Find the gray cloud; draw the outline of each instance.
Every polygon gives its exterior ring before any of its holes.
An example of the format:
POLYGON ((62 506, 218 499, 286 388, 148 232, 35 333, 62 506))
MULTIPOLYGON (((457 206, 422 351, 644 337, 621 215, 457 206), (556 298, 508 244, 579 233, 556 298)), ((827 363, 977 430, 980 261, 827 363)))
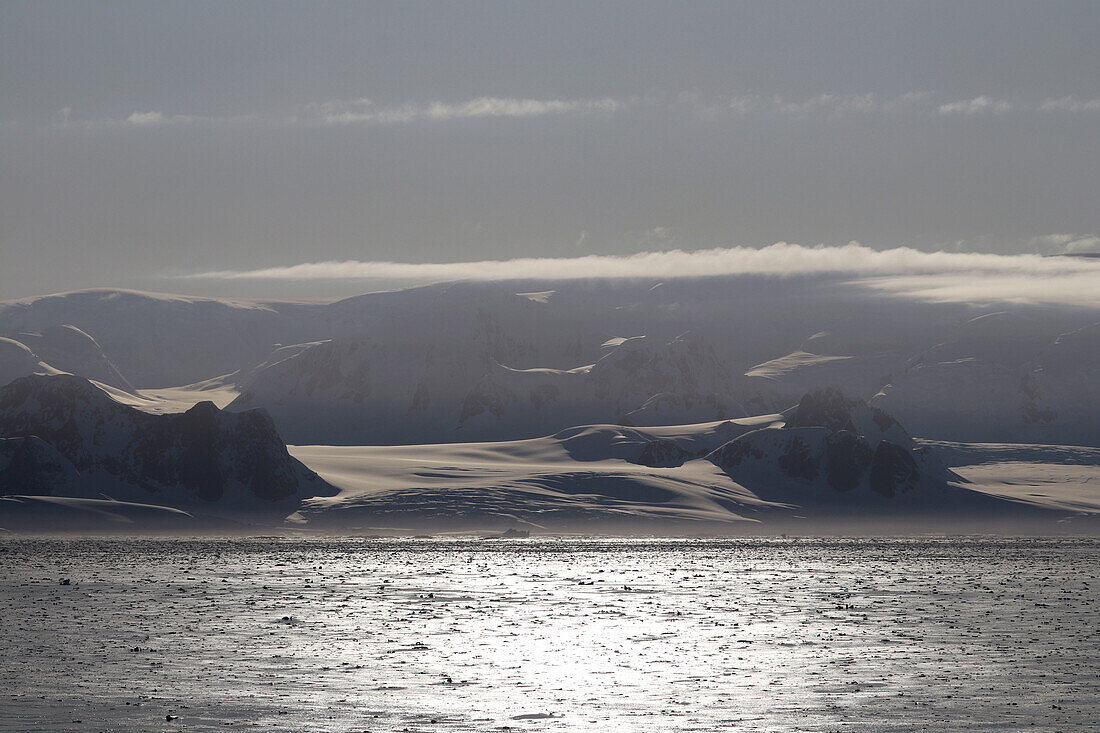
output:
POLYGON ((67 107, 60 110, 55 126, 59 128, 73 128, 89 130, 119 128, 151 128, 202 125, 219 125, 253 123, 261 120, 256 115, 215 116, 191 114, 165 114, 158 110, 146 110, 136 111, 124 117, 89 119, 74 118, 72 108, 67 107))
POLYGON ((195 114, 169 114, 153 109, 135 111, 126 116, 92 119, 75 118, 71 107, 62 108, 54 125, 63 128, 147 128, 205 124, 216 125, 249 123, 286 126, 375 124, 393 125, 424 121, 442 122, 477 118, 530 118, 548 116, 612 115, 636 106, 674 108, 683 106, 709 118, 724 114, 736 116, 777 115, 798 119, 825 118, 831 119, 875 113, 953 116, 970 118, 986 114, 996 115, 1020 108, 1046 113, 1054 112, 1071 113, 1100 111, 1100 99, 1081 100, 1074 96, 1047 99, 1037 107, 1015 103, 983 95, 968 99, 936 103, 933 92, 915 91, 887 98, 871 93, 824 93, 800 100, 791 100, 779 95, 741 94, 709 97, 696 93, 683 93, 671 98, 655 93, 622 99, 610 98, 543 99, 483 96, 456 103, 438 101, 385 104, 366 98, 310 103, 286 115, 265 117, 253 114, 218 116, 195 114))
POLYGON ((552 115, 571 116, 615 113, 628 103, 610 98, 590 99, 550 99, 504 98, 483 96, 455 104, 438 101, 384 106, 366 98, 311 103, 288 115, 266 117, 255 115, 214 116, 189 114, 166 114, 158 110, 136 111, 126 116, 83 120, 74 118, 72 107, 62 108, 56 127, 89 129, 106 128, 142 128, 205 124, 216 125, 250 123, 284 126, 378 124, 387 125, 426 121, 443 122, 453 120, 484 118, 528 118, 552 115))
POLYGON ((1072 254, 1089 253, 1100 253, 1100 237, 1094 234, 1081 235, 1077 234, 1049 234, 1031 238, 1028 242, 1034 250, 1038 252, 1068 253, 1072 254))
POLYGON ((488 117, 535 117, 547 115, 571 115, 599 113, 611 114, 620 109, 624 103, 614 99, 550 99, 546 100, 517 98, 479 97, 459 104, 450 104, 437 101, 426 104, 408 104, 397 106, 379 105, 368 99, 336 100, 313 106, 310 111, 316 110, 321 120, 333 124, 378 123, 385 124, 404 123, 419 120, 441 121, 488 117))
POLYGON ((969 117, 983 113, 1000 114, 1009 111, 1013 106, 1008 102, 983 95, 974 98, 942 104, 938 107, 938 114, 948 116, 960 116, 969 117))
POLYGON ((799 101, 788 100, 779 95, 765 96, 754 94, 736 95, 728 99, 724 106, 734 114, 745 115, 756 113, 770 113, 802 118, 812 116, 839 117, 851 114, 863 114, 877 112, 896 112, 904 110, 920 110, 926 107, 933 94, 929 92, 912 92, 884 100, 874 93, 846 94, 824 93, 799 101))
POLYGON ((1100 99, 1093 99, 1081 100, 1073 95, 1070 95, 1055 99, 1047 99, 1039 107, 1039 112, 1095 112, 1100 111, 1100 99))

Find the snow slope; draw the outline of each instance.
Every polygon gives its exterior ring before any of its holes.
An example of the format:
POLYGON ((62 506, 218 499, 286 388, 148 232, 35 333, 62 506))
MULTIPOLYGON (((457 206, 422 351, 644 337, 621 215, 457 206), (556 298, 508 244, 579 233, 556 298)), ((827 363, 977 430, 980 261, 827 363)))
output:
POLYGON ((636 462, 650 442, 657 439, 716 442, 715 436, 752 429, 750 425, 725 423, 664 429, 654 433, 611 425, 577 427, 549 437, 498 443, 467 443, 387 447, 365 446, 290 446, 292 454, 342 491, 335 496, 306 501, 299 515, 312 526, 335 527, 387 526, 408 527, 427 525, 450 527, 521 524, 544 528, 582 527, 588 524, 625 526, 640 523, 737 523, 754 520, 763 508, 774 506, 725 479, 713 465, 701 460, 675 469, 652 468, 636 462))
POLYGON ((133 534, 226 531, 237 527, 224 521, 198 517, 182 510, 156 505, 100 499, 46 496, 12 496, 0 496, 0 529, 22 533, 56 533, 60 532, 133 534))
POLYGON ((1033 444, 972 444, 922 440, 919 444, 930 448, 957 474, 969 482, 968 487, 988 494, 1057 509, 1084 512, 1100 515, 1100 448, 1033 444))
POLYGON ((931 447, 913 442, 897 422, 861 401, 846 400, 837 393, 824 392, 804 401, 785 418, 779 415, 693 425, 645 428, 605 425, 572 428, 544 438, 505 442, 398 446, 292 446, 291 452, 341 491, 334 496, 307 500, 294 519, 309 526, 329 528, 406 527, 463 528, 520 524, 549 529, 657 526, 736 527, 748 520, 771 527, 835 525, 836 521, 905 524, 925 522, 942 528, 964 519, 976 523, 1025 520, 1048 521, 1052 518, 1085 510, 1059 502, 1022 504, 1010 497, 975 491, 941 462, 931 447))

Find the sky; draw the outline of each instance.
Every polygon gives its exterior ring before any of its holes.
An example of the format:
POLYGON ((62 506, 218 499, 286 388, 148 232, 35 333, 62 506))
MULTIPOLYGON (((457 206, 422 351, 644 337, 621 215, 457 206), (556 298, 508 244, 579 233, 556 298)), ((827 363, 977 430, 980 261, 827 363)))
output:
POLYGON ((0 300, 89 287, 118 287, 206 295, 323 297, 480 272, 525 277, 555 259, 548 272, 627 274, 642 260, 668 273, 695 271, 715 258, 734 268, 745 247, 783 253, 768 266, 782 269, 793 250, 775 250, 776 242, 845 248, 845 252, 910 251, 1022 256, 1008 269, 1024 279, 1036 254, 1100 252, 1100 2, 544 3, 4 2, 0 4, 0 300))

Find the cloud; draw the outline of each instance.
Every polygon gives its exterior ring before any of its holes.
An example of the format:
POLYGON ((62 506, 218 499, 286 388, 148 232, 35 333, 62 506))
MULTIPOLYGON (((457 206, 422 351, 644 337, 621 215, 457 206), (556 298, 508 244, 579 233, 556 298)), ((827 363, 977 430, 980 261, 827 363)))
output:
POLYGON ((942 116, 961 116, 968 117, 983 113, 1000 114, 1011 110, 1011 105, 1007 102, 982 95, 971 99, 942 104, 938 108, 938 113, 942 116))
POLYGON ((1030 238, 1029 244, 1033 251, 1044 253, 1067 253, 1071 254, 1090 253, 1100 253, 1100 237, 1094 234, 1081 235, 1077 234, 1050 234, 1030 238))
POLYGON ((136 111, 127 116, 82 120, 74 117, 72 108, 61 109, 55 124, 59 127, 94 129, 136 127, 144 128, 189 125, 198 123, 220 125, 248 122, 280 126, 379 124, 399 124, 420 121, 443 121, 480 118, 529 118, 552 115, 562 116, 573 115, 613 114, 629 103, 609 98, 589 99, 543 99, 480 97, 464 102, 453 104, 436 101, 421 104, 379 105, 369 99, 336 100, 306 105, 292 114, 262 118, 254 115, 218 116, 183 114, 167 115, 158 110, 136 111))
POLYGON ((851 94, 824 93, 799 101, 789 101, 778 95, 764 96, 753 94, 736 95, 727 99, 724 105, 715 105, 703 102, 697 97, 691 100, 708 114, 722 107, 736 115, 742 116, 757 113, 767 113, 800 118, 812 116, 838 117, 847 115, 882 111, 888 104, 895 108, 901 97, 883 104, 873 93, 851 94))
POLYGON ((1039 106, 1039 111, 1044 113, 1061 112, 1095 112, 1100 111, 1100 99, 1079 100, 1074 95, 1070 95, 1056 99, 1047 99, 1039 106))
POLYGON ((136 111, 125 117, 115 118, 83 119, 74 118, 72 108, 67 107, 60 110, 56 125, 65 128, 99 129, 116 128, 152 128, 201 124, 210 125, 235 124, 258 120, 253 116, 242 116, 224 117, 201 115, 175 114, 167 115, 158 110, 136 111))
POLYGON ((74 116, 72 108, 62 108, 53 122, 57 127, 93 129, 112 128, 164 128, 198 124, 223 125, 247 123, 297 127, 304 126, 400 125, 408 123, 500 118, 523 119, 546 117, 610 116, 632 108, 688 110, 705 119, 767 115, 803 120, 851 118, 876 114, 967 117, 1002 114, 1016 108, 1044 113, 1100 112, 1100 99, 1078 99, 1075 95, 1047 99, 1036 108, 982 95, 969 99, 937 103, 931 91, 913 91, 885 99, 873 93, 823 93, 800 100, 789 100, 782 96, 751 93, 728 95, 707 95, 694 91, 671 96, 655 92, 617 99, 612 97, 551 99, 483 96, 459 102, 430 101, 383 104, 365 97, 309 103, 282 115, 249 115, 215 116, 199 114, 167 114, 158 109, 138 110, 124 116, 82 120, 74 116))
POLYGON ((821 113, 833 116, 838 116, 851 113, 864 113, 878 110, 880 106, 874 94, 822 94, 799 103, 785 103, 780 106, 779 111, 784 114, 799 116, 816 113, 821 113))
POLYGON ((1095 234, 1053 233, 1036 236, 1011 236, 988 234, 981 234, 935 245, 937 249, 953 252, 983 252, 1007 255, 1028 254, 1048 255, 1100 253, 1100 238, 1095 234))
MULTIPOLYGON (((779 95, 740 94, 729 97, 720 103, 705 100, 699 94, 683 95, 680 99, 693 105, 700 114, 710 117, 722 110, 737 116, 746 116, 756 114, 771 114, 797 118, 832 118, 879 113, 896 114, 936 114, 944 116, 972 117, 979 114, 1001 114, 1014 108, 1010 102, 983 95, 970 99, 945 102, 934 105, 935 94, 928 91, 913 91, 889 98, 882 98, 872 93, 846 94, 824 93, 799 101, 788 100, 779 95)), ((1091 102, 1077 102, 1074 97, 1047 102, 1053 105, 1063 104, 1072 109, 1086 109, 1091 102)))
POLYGON ((689 99, 704 113, 712 116, 720 108, 739 116, 754 114, 774 114, 797 118, 821 117, 834 118, 863 114, 884 113, 920 112, 926 111, 934 96, 930 91, 914 91, 884 100, 874 93, 845 94, 827 93, 817 95, 801 101, 790 101, 779 95, 765 96, 750 94, 734 95, 720 105, 704 102, 696 95, 689 99))
POLYGON ((1067 243, 1065 249, 1067 253, 1083 254, 1081 253, 1100 254, 1100 237, 1091 234, 1091 236, 1081 237, 1067 243))
POLYGON ((125 120, 126 124, 142 126, 162 124, 167 120, 163 114, 158 111, 152 111, 148 112, 136 112, 132 114, 125 120))
POLYGON ((645 252, 626 256, 593 255, 568 258, 533 258, 446 263, 402 263, 379 261, 331 261, 249 270, 222 270, 182 276, 187 279, 234 280, 405 280, 422 282, 456 280, 473 280, 697 277, 715 275, 758 275, 779 277, 821 275, 851 276, 871 288, 907 296, 936 300, 1041 302, 1100 307, 1100 262, 1085 258, 945 252, 926 252, 908 248, 876 250, 855 242, 839 247, 810 247, 780 242, 763 248, 739 247, 692 251, 645 252))
POLYGON ((900 296, 935 302, 958 302, 977 303, 1008 302, 1012 303, 1064 305, 1077 307, 1100 308, 1100 263, 1078 260, 1081 268, 1058 273, 992 273, 950 272, 934 274, 870 278, 859 282, 866 287, 900 296))
POLYGON ((655 250, 668 250, 675 244, 677 237, 675 230, 669 227, 663 226, 656 226, 642 232, 638 236, 638 246, 642 248, 647 248, 655 250))
POLYGON ((612 114, 623 106, 623 102, 611 98, 591 99, 553 99, 545 100, 518 98, 481 97, 457 104, 450 104, 437 101, 426 104, 407 104, 396 106, 381 106, 368 99, 336 100, 309 107, 327 124, 353 124, 362 123, 395 124, 424 120, 434 121, 494 117, 528 118, 549 115, 584 115, 596 113, 612 114))

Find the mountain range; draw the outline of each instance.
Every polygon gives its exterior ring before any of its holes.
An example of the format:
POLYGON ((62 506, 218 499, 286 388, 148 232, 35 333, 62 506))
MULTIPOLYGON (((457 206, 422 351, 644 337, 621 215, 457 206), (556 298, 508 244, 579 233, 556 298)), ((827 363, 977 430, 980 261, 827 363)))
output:
MULTIPOLYGON (((148 502, 168 506, 249 507, 317 517, 316 508, 387 504, 389 494, 375 482, 371 501, 330 479, 335 489, 290 456, 307 455, 306 465, 326 476, 323 445, 359 450, 361 462, 385 463, 380 447, 431 455, 449 444, 486 446, 510 456, 527 440, 554 440, 575 464, 569 446, 598 426, 613 426, 638 455, 604 456, 653 478, 669 471, 694 474, 701 461, 761 501, 809 508, 828 488, 856 506, 891 499, 898 505, 951 505, 975 492, 941 488, 966 484, 936 457, 935 443, 1100 447, 1100 315, 1091 309, 1019 304, 941 303, 881 293, 835 277, 722 277, 667 280, 460 282, 376 293, 330 302, 229 301, 102 289, 0 302, 0 409, 0 492, 148 502), (850 422, 821 424, 840 414, 850 422)), ((406 505, 412 490, 463 492, 476 486, 406 486, 406 505)))

